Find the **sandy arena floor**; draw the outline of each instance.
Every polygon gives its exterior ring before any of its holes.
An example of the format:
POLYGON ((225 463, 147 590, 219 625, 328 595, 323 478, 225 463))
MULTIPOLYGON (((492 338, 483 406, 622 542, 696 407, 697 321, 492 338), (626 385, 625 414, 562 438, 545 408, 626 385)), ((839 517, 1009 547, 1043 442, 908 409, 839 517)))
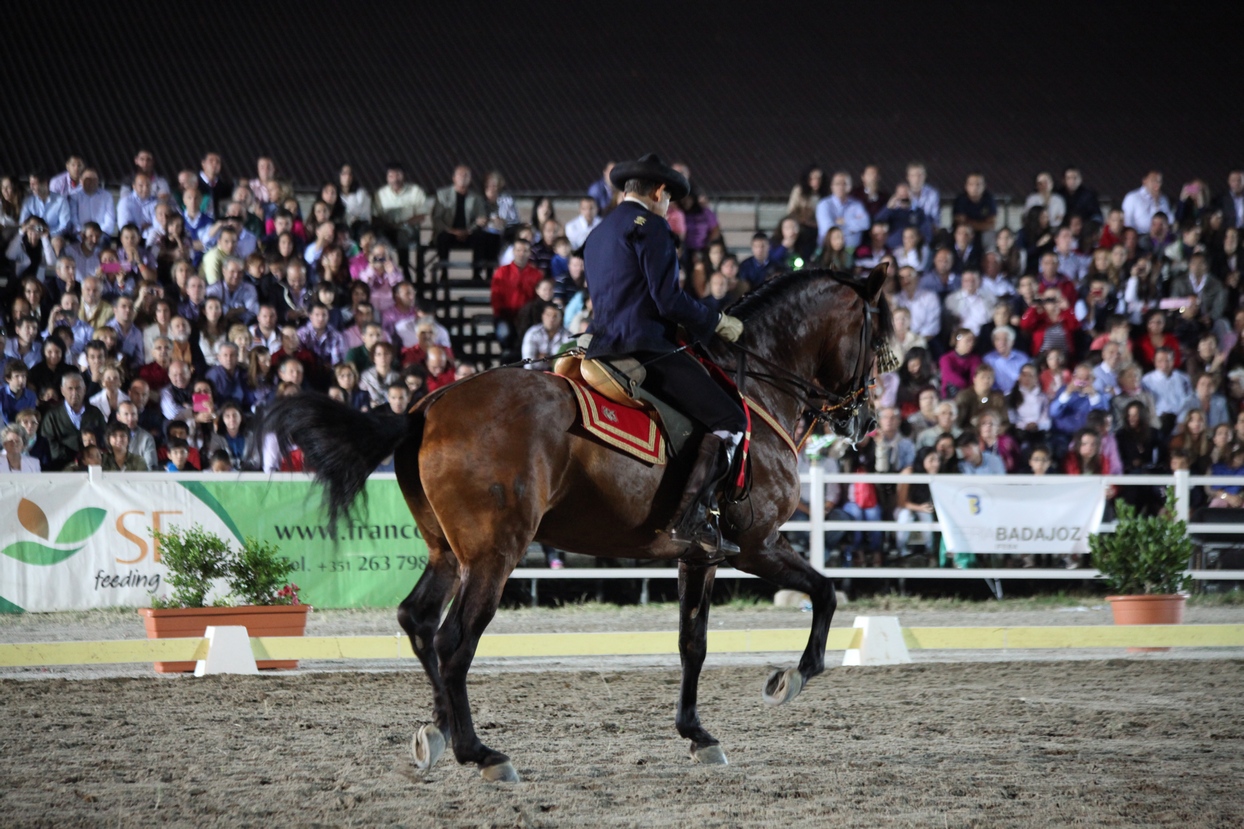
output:
MULTIPOLYGON (((767 661, 793 665, 794 654, 713 659, 701 682, 700 714, 732 761, 725 769, 694 766, 672 723, 678 676, 675 659, 482 663, 471 678, 476 724, 484 741, 510 754, 524 782, 488 785, 448 756, 425 777, 415 772, 409 754, 410 735, 429 715, 430 693, 417 664, 307 664, 299 673, 256 677, 155 677, 145 666, 94 675, 81 671, 10 671, 0 675, 5 712, 0 729, 0 825, 9 826, 671 826, 1244 826, 1244 659, 1226 649, 1125 657, 1120 653, 993 653, 988 661, 955 661, 981 654, 917 652, 917 664, 888 668, 831 668, 790 705, 770 710, 759 699, 767 661)), ((504 611, 489 631, 673 629, 672 607, 504 611)), ((10 617, 0 620, 0 642, 142 637, 138 620, 126 612, 10 617)), ((1110 614, 1092 605, 1076 610, 897 612, 904 625, 1104 624, 1110 614)), ((396 628, 391 611, 315 613, 309 635, 387 634, 396 628)), ((711 611, 714 628, 806 627, 810 617, 793 610, 720 607, 711 611)), ((1188 622, 1240 622, 1244 611, 1229 608, 1189 608, 1188 622)), ((851 625, 847 608, 834 627, 851 625)))
POLYGON ((510 753, 525 782, 513 785, 483 783, 474 770, 445 759, 425 777, 415 773, 408 754, 412 728, 427 717, 428 693, 423 677, 407 673, 335 673, 186 680, 135 679, 0 681, 7 714, 0 729, 0 823, 15 826, 442 826, 1197 826, 1244 826, 1244 694, 1244 662, 1231 660, 1110 660, 1086 662, 947 663, 829 671, 784 709, 768 709, 759 701, 763 671, 753 668, 713 668, 703 676, 700 712, 732 760, 725 769, 694 766, 671 723, 678 678, 675 669, 489 674, 472 682, 476 720, 483 740, 510 753))

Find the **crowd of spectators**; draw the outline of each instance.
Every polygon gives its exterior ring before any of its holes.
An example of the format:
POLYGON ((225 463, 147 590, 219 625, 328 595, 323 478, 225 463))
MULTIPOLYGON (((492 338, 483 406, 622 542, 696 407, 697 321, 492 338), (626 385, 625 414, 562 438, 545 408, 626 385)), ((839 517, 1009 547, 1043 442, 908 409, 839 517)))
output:
MULTIPOLYGON (((890 266, 886 294, 894 315, 900 368, 878 377, 873 391, 880 427, 854 450, 840 445, 810 461, 847 471, 983 474, 1153 474, 1188 468, 1193 474, 1244 475, 1244 308, 1240 304, 1240 231, 1244 224, 1244 170, 1231 170, 1217 195, 1200 179, 1183 184, 1176 200, 1164 194, 1162 173, 1152 169, 1117 205, 1103 204, 1075 166, 1064 169, 1059 187, 1049 172, 1038 173, 1017 233, 999 220, 997 203, 979 172, 969 175, 953 200, 948 223, 939 222, 941 197, 927 182, 924 166, 914 162, 890 192, 882 188, 876 167, 865 168, 856 187, 849 173, 810 169, 791 193, 788 214, 770 239, 758 235, 740 272, 755 273, 763 260, 775 271, 810 264, 861 273, 883 263, 890 266)), ((832 487, 828 508, 859 518, 933 521, 928 487, 859 485, 832 487)), ((859 561, 878 563, 891 548, 880 533, 855 533, 842 546, 859 561)), ((1241 486, 1193 488, 1192 507, 1244 507, 1241 486)), ((1123 486, 1113 492, 1149 513, 1161 509, 1161 491, 1149 486, 1123 486)), ((749 289, 722 267, 709 276, 711 284, 725 274, 724 297, 749 289)), ((897 533, 891 549, 905 556, 910 533, 897 533)), ((704 301, 720 302, 711 286, 704 301)))
MULTIPOLYGON (((550 199, 536 199, 530 217, 521 217, 500 173, 489 172, 477 191, 470 168, 460 166, 430 196, 392 162, 379 189, 367 191, 347 164, 321 188, 306 215, 272 158, 258 158, 253 176, 230 181, 216 152, 167 180, 144 149, 115 199, 80 157, 71 157, 57 176, 0 177, 5 352, 0 471, 83 469, 298 469, 298 453, 285 457, 250 425, 269 399, 309 389, 327 393, 360 410, 402 414, 421 396, 483 367, 456 358, 446 329, 417 299, 410 258, 423 230, 439 260, 462 248, 487 275, 495 335, 505 354, 538 369, 591 321, 581 248, 589 233, 622 197, 609 185, 609 164, 563 225, 550 199)), ((968 175, 942 222, 943 199, 918 162, 889 190, 875 165, 860 172, 805 170, 777 227, 758 231, 742 259, 728 248, 708 199, 686 169, 692 192, 670 207, 668 221, 680 244, 684 287, 711 308, 722 309, 775 274, 810 266, 858 273, 886 264, 901 366, 874 386, 880 428, 862 444, 832 461, 858 470, 981 473, 1128 474, 1173 469, 1244 475, 1244 309, 1240 308, 1239 232, 1244 223, 1244 172, 1231 170, 1217 195, 1202 181, 1187 182, 1171 200, 1154 170, 1116 206, 1104 204, 1075 167, 1036 175, 1018 232, 1004 223, 982 173, 968 175)), ((843 487, 830 505, 853 515, 932 520, 926 489, 843 487)), ((1239 487, 1200 493, 1211 505, 1244 506, 1239 487)), ((1151 490, 1126 486, 1120 493, 1146 510, 1158 507, 1151 490)), ((880 540, 860 537, 857 548, 879 555, 880 540)))
MULTIPOLYGON (((0 263, 4 356, 0 419, 4 439, 0 471, 116 470, 298 470, 301 453, 280 453, 272 436, 255 434, 256 416, 272 398, 315 389, 360 410, 403 415, 420 396, 476 371, 475 364, 456 361, 447 331, 417 300, 408 260, 427 221, 433 248, 444 256, 455 247, 470 247, 482 260, 495 260, 518 233, 519 222, 499 174, 488 175, 482 195, 471 188, 470 169, 454 169, 451 183, 430 196, 406 179, 401 163, 388 164, 383 185, 373 192, 360 187, 349 164, 321 187, 307 214, 271 158, 258 158, 253 177, 230 181, 218 153, 205 152, 197 170, 183 170, 171 181, 158 172, 153 154, 141 149, 116 196, 102 186, 98 173, 75 155, 56 176, 0 177, 0 230, 6 255, 0 263)), ((528 319, 537 285, 514 317, 528 319)), ((506 250, 525 280, 524 258, 506 250)))

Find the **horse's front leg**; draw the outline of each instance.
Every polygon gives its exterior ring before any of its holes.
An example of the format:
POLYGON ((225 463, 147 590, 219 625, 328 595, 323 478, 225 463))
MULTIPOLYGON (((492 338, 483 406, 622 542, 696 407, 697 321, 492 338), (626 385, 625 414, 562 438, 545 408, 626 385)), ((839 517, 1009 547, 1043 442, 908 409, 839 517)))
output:
POLYGON ((716 567, 679 562, 679 649, 682 668, 682 677, 676 716, 676 726, 681 736, 691 741, 690 752, 695 761, 707 764, 725 764, 727 760, 716 739, 701 726, 697 710, 698 681, 707 651, 707 624, 716 567))
POLYGON ((791 548, 788 542, 774 529, 759 547, 751 548, 745 546, 743 552, 729 561, 733 566, 763 578, 781 588, 800 591, 810 596, 813 608, 813 615, 809 640, 797 668, 775 671, 766 682, 763 696, 766 703, 776 705, 788 702, 798 694, 806 682, 824 671, 824 658, 829 627, 836 608, 836 596, 832 581, 816 571, 814 567, 791 548))

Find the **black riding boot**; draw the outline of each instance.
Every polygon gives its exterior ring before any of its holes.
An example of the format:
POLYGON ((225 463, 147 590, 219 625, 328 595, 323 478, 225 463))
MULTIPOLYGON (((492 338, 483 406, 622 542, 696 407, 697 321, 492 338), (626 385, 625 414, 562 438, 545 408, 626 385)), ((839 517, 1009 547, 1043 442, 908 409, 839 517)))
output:
POLYGON ((679 518, 669 533, 672 541, 680 546, 697 547, 712 556, 738 554, 740 550, 738 546, 721 535, 718 523, 719 519, 716 494, 718 486, 729 470, 735 447, 714 434, 707 434, 701 443, 697 459, 688 479, 678 510, 679 518))

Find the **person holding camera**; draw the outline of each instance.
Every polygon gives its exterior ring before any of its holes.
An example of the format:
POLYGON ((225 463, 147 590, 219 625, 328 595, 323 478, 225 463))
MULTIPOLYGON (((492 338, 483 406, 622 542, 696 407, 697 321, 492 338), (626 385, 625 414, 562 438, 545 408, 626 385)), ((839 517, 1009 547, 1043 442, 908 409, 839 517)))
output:
POLYGON ((1080 325, 1068 299, 1058 287, 1046 287, 1039 300, 1026 310, 1021 318, 1020 328, 1031 337, 1033 353, 1039 355, 1058 348, 1065 353, 1073 353, 1076 349, 1076 338, 1080 325))
POLYGON ((1052 424, 1051 443, 1057 453, 1068 445, 1072 436, 1087 425, 1089 413, 1093 411, 1109 411, 1110 400, 1094 388, 1091 368, 1087 362, 1083 362, 1075 367, 1070 381, 1056 391, 1050 405, 1050 416, 1052 424))

